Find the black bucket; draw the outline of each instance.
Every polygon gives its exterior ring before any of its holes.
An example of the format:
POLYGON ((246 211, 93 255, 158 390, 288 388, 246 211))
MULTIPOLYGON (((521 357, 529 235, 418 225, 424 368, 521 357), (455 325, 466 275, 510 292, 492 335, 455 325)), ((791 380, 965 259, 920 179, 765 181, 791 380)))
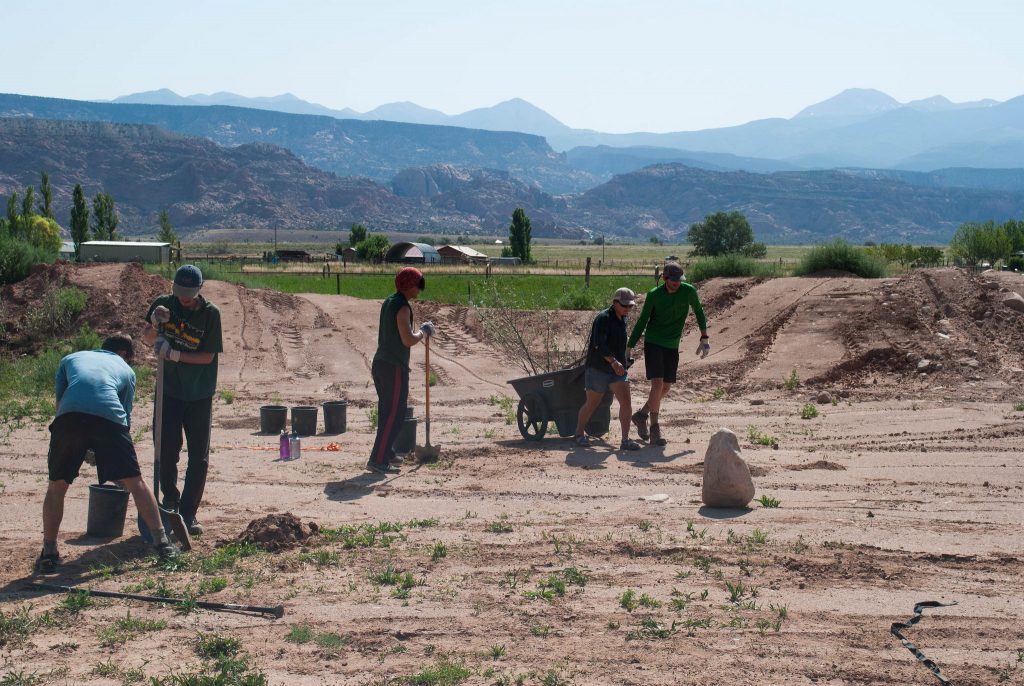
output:
POLYGON ((418 420, 413 416, 415 408, 407 407, 406 416, 398 433, 392 447, 393 451, 397 454, 405 454, 413 452, 415 448, 417 427, 418 420))
POLYGON ((129 495, 128 491, 116 485, 91 484, 90 490, 86 533, 90 536, 98 538, 116 538, 122 536, 126 517, 129 495))
POLYGON ((318 409, 316 406, 294 406, 291 410, 291 422, 293 432, 300 436, 311 436, 316 434, 318 409))
POLYGON ((260 432, 264 434, 278 434, 285 429, 287 422, 287 415, 288 411, 287 407, 278 405, 266 405, 260 407, 260 432))
POLYGON ((324 412, 324 434, 338 434, 346 432, 347 407, 347 401, 327 401, 322 404, 324 412))

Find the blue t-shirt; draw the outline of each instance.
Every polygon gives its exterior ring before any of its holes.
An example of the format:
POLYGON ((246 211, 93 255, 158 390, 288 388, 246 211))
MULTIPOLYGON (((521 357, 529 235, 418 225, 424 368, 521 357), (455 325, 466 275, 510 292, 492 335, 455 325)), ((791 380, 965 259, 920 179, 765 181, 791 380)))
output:
POLYGON ((104 350, 92 350, 73 353, 62 359, 55 378, 56 384, 57 416, 77 412, 98 416, 129 428, 136 383, 136 374, 119 354, 104 350))

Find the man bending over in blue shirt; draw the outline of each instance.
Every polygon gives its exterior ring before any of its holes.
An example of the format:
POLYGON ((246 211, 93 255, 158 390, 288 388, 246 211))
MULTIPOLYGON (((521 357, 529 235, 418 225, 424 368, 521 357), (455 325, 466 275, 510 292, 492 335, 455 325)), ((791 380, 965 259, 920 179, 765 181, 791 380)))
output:
POLYGON ((60 560, 57 545, 57 537, 63 516, 65 493, 77 476, 88 451, 94 452, 99 482, 116 481, 132 495, 140 515, 154 535, 154 548, 161 558, 175 555, 179 551, 168 540, 160 519, 154 495, 142 478, 130 431, 131 414, 137 376, 129 365, 134 353, 132 338, 115 334, 104 341, 102 349, 72 353, 61 360, 56 376, 56 416, 49 428, 51 435, 48 458, 49 483, 43 506, 43 550, 36 564, 37 571, 46 574, 55 572, 60 560))

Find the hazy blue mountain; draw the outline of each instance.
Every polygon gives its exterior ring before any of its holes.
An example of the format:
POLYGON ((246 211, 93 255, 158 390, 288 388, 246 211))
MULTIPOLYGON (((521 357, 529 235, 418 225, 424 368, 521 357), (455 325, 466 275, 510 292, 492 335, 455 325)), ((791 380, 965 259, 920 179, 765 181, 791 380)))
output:
POLYGON ((572 131, 572 129, 539 108, 522 99, 516 98, 489 107, 476 109, 451 117, 449 123, 453 125, 490 130, 521 131, 544 136, 563 135, 572 131))
POLYGON ((378 121, 366 121, 224 106, 172 106, 100 103, 0 94, 0 117, 24 117, 151 124, 179 133, 205 137, 223 146, 251 143, 267 143, 289 149, 308 164, 345 176, 364 176, 384 183, 403 168, 447 163, 458 167, 499 169, 556 194, 593 187, 598 180, 566 164, 564 156, 554 152, 541 137, 529 134, 378 121))
POLYGON ((289 93, 268 97, 250 97, 224 91, 208 94, 195 94, 188 96, 181 96, 167 88, 153 91, 142 92, 116 98, 110 102, 122 104, 187 105, 201 105, 208 106, 217 105, 252 108, 297 114, 309 114, 345 118, 359 118, 360 114, 350 109, 336 110, 303 100, 289 93))
POLYGON ((957 188, 966 188, 1018 192, 1024 192, 1024 169, 984 169, 962 167, 942 169, 926 172, 899 170, 859 169, 845 169, 841 171, 874 179, 893 179, 912 185, 957 188))
POLYGON ((913 185, 896 178, 877 177, 840 170, 752 174, 744 172, 717 172, 691 168, 676 164, 662 164, 614 177, 611 181, 573 198, 568 220, 585 224, 597 233, 622 234, 643 237, 651 235, 680 236, 691 224, 714 212, 738 210, 747 216, 758 240, 775 243, 814 243, 840 236, 859 244, 870 239, 879 242, 946 242, 960 224, 966 221, 1004 220, 1024 215, 1024 192, 1003 192, 968 188, 913 185))
POLYGON ((433 125, 452 125, 449 115, 439 111, 422 107, 412 102, 404 101, 385 104, 362 114, 356 113, 356 118, 370 120, 383 120, 410 123, 433 125))
POLYGON ((998 101, 991 99, 985 99, 977 101, 972 101, 960 103, 954 103, 944 96, 938 95, 930 97, 905 103, 905 107, 931 112, 942 111, 946 111, 956 109, 968 109, 998 105, 998 101))
POLYGON ((901 107, 900 103, 890 96, 878 90, 853 88, 845 90, 837 95, 803 109, 794 116, 792 120, 807 119, 861 119, 870 117, 901 107))
MULTIPOLYGON (((818 242, 840 235, 852 240, 944 242, 961 222, 1024 216, 1024 179, 1010 170, 987 170, 988 180, 977 170, 949 170, 928 174, 882 170, 799 171, 762 174, 696 169, 677 164, 660 164, 625 174, 579 195, 552 196, 508 171, 439 164, 400 169, 387 184, 356 176, 341 177, 310 165, 285 148, 260 142, 221 147, 206 137, 180 135, 156 126, 98 121, 50 120, 26 116, 0 119, 0 197, 37 183, 39 170, 47 170, 54 188, 56 216, 66 223, 74 184, 81 183, 89 197, 102 189, 115 197, 125 230, 132 234, 155 231, 157 213, 165 208, 182 234, 207 227, 342 229, 359 220, 374 230, 412 229, 435 233, 503 234, 514 207, 525 207, 537 236, 572 238, 603 234, 646 240, 651 235, 680 238, 692 223, 715 211, 739 210, 749 218, 759 240, 774 242, 818 242), (969 186, 1001 184, 1005 191, 980 190, 969 186)), ((339 134, 313 117, 231 108, 164 107, 169 122, 218 110, 261 115, 264 119, 218 117, 203 124, 236 129, 246 126, 290 126, 292 118, 315 121, 320 137, 339 134)), ((363 122, 359 134, 373 136, 379 128, 382 148, 399 144, 393 127, 425 128, 387 122, 363 122)), ((158 107, 108 104, 101 107, 134 109, 158 107)), ((464 136, 464 129, 432 127, 464 136)), ((83 112, 93 112, 94 103, 80 103, 83 112)))
POLYGON ((739 157, 723 153, 712 153, 645 146, 620 147, 604 146, 581 146, 565 152, 568 163, 576 168, 587 172, 602 180, 609 180, 613 175, 634 171, 657 163, 677 163, 696 168, 718 171, 740 170, 759 173, 799 169, 794 165, 774 160, 739 157))

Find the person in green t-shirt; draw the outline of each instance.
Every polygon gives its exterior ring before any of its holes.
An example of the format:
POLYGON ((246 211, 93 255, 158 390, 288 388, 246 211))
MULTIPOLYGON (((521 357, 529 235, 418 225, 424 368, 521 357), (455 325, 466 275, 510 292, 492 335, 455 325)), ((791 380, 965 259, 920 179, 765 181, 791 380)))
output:
POLYGON ((692 308, 701 332, 697 354, 706 357, 710 351, 705 314, 695 287, 683 281, 683 268, 676 262, 667 262, 663 270, 664 283, 648 292, 643 307, 629 338, 627 346, 632 349, 643 334, 646 376, 651 382, 649 398, 642 408, 633 414, 632 420, 641 439, 656 445, 665 445, 667 441, 662 434, 659 423, 660 403, 677 379, 679 344, 688 312, 692 308), (648 431, 648 417, 651 425, 648 431))
POLYGON ((401 470, 390 462, 397 459, 393 446, 403 422, 408 401, 410 348, 435 334, 435 325, 429 321, 421 324, 418 331, 413 329, 411 301, 418 297, 425 288, 425 278, 419 270, 413 267, 405 267, 398 272, 395 279, 396 292, 384 300, 380 312, 378 336, 378 347, 372 362, 371 373, 378 396, 378 412, 376 437, 366 469, 382 474, 397 473, 401 470))
POLYGON ((171 294, 158 297, 150 306, 146 315, 147 326, 142 340, 153 346, 155 354, 165 359, 163 380, 160 481, 164 508, 179 511, 194 536, 204 532, 196 517, 205 488, 208 470, 213 398, 216 391, 219 352, 223 352, 220 310, 199 294, 203 284, 202 272, 194 265, 183 265, 175 273, 171 294), (188 462, 182 491, 177 488, 178 464, 183 443, 183 433, 187 442, 188 462))

